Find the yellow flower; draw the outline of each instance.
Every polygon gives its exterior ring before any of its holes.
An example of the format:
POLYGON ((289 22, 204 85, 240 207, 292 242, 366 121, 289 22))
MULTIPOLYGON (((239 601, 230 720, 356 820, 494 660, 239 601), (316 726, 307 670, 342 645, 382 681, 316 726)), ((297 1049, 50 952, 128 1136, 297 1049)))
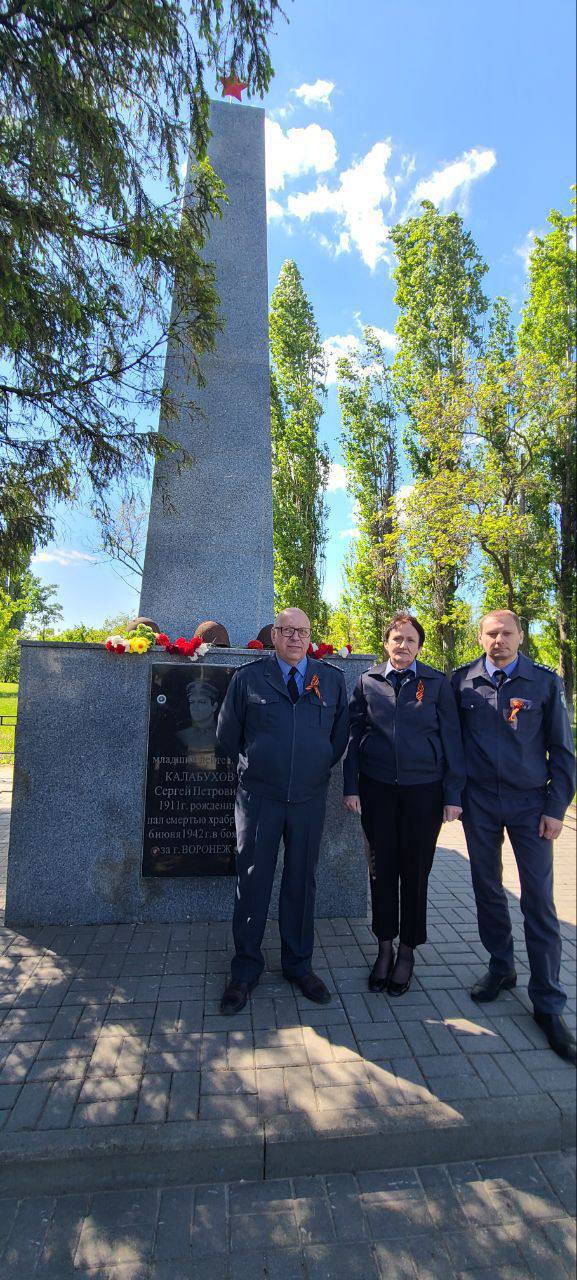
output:
POLYGON ((130 639, 130 651, 141 654, 147 652, 150 647, 151 643, 148 638, 141 636, 137 636, 130 639))

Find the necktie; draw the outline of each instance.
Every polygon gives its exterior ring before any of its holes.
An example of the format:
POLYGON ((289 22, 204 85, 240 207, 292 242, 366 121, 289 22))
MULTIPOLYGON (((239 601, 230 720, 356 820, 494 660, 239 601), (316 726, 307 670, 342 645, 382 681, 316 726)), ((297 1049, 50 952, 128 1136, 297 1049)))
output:
POLYGON ((503 670, 499 670, 494 673, 493 679, 498 691, 499 691, 506 678, 506 674, 503 670))
POLYGON ((395 693, 395 697, 398 698, 399 692, 404 682, 404 674, 395 670, 391 670, 388 675, 387 678, 392 685, 395 693))
POLYGON ((300 696, 296 679, 297 668, 293 666, 289 672, 289 677, 287 683, 287 689, 293 704, 297 702, 300 696))

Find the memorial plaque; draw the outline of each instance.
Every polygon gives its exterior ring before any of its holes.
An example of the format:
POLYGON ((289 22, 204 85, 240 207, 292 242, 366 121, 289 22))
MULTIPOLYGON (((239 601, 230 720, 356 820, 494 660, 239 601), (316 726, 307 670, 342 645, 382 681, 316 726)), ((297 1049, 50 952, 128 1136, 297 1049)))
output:
POLYGON ((234 875, 236 844, 234 818, 234 805, 237 777, 232 762, 218 751, 216 740, 216 724, 219 710, 234 671, 232 667, 186 664, 156 664, 152 665, 142 873, 145 877, 234 875))

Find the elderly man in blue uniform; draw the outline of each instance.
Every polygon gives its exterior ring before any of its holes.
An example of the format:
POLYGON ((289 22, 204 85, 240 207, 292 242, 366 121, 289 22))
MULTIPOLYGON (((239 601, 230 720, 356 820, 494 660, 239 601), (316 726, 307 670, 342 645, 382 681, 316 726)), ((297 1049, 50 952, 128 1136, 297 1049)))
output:
POLYGON ((216 733, 221 750, 238 763, 238 786, 235 810, 237 841, 237 879, 233 920, 235 952, 231 967, 231 978, 221 999, 221 1012, 228 1016, 243 1009, 265 966, 261 949, 281 837, 284 843, 284 862, 279 904, 282 973, 311 1001, 329 1003, 331 994, 311 966, 314 938, 315 875, 324 820, 327 789, 331 770, 346 749, 349 725, 346 687, 342 672, 334 665, 307 658, 311 624, 303 611, 290 607, 277 616, 271 632, 275 652, 240 668, 234 675, 220 711, 216 733))
POLYGON ((567 998, 560 981, 561 937, 553 896, 553 841, 561 832, 565 812, 575 790, 575 765, 572 736, 561 679, 550 669, 534 662, 519 651, 524 637, 518 616, 505 608, 481 618, 478 637, 485 654, 453 672, 452 682, 460 709, 468 781, 463 798, 463 823, 469 852, 481 940, 491 956, 488 971, 470 992, 474 1001, 487 1002, 516 985, 512 931, 506 895, 502 883, 502 842, 505 828, 511 841, 519 872, 525 935, 530 968, 529 994, 537 1021, 554 1052, 575 1063, 576 1043, 561 1015, 567 998))

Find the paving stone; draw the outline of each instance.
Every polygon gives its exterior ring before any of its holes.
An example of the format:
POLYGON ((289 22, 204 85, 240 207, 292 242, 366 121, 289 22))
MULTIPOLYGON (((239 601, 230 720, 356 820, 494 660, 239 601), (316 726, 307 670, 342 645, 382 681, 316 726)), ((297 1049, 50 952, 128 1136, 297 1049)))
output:
POLYGON ((226 1199, 227 1191, 224 1186, 208 1186, 197 1188, 195 1194, 194 1219, 191 1240, 192 1255, 195 1267, 197 1258, 207 1257, 211 1258, 213 1254, 226 1254, 228 1250, 227 1209, 226 1199))
POLYGON ((160 1200, 154 1245, 154 1260, 185 1257, 189 1255, 193 1217, 194 1191, 192 1187, 176 1187, 163 1189, 160 1200))
POLYGON ((341 1242, 337 1244, 322 1244, 309 1247, 304 1250, 307 1280, 380 1280, 378 1267, 372 1249, 366 1244, 349 1244, 341 1242))
POLYGON ((23 1279, 32 1273, 44 1246, 47 1233, 54 1208, 54 1200, 48 1196, 43 1197, 32 1197, 20 1202, 5 1244, 2 1260, 3 1271, 12 1268, 23 1279))
POLYGON ((135 1120, 137 1124, 156 1123, 161 1123, 166 1120, 171 1088, 171 1075, 169 1071, 161 1073, 146 1072, 142 1077, 138 1097, 138 1102, 135 1115, 135 1120))
POLYGON ((39 1258, 37 1274, 44 1275, 48 1272, 52 1272, 55 1278, 66 1275, 68 1270, 72 1269, 83 1223, 88 1211, 89 1203, 89 1195, 71 1195, 57 1198, 39 1258))
POLYGON ((280 1248, 295 1247, 299 1245, 299 1233, 292 1204, 289 1209, 270 1212, 261 1211, 256 1214, 238 1214, 231 1219, 231 1251, 233 1255, 238 1250, 262 1248, 280 1248))
POLYGON ((363 1193, 363 1207, 372 1236, 376 1239, 389 1238, 396 1236, 405 1238, 423 1231, 431 1231, 434 1226, 424 1194, 417 1191, 409 1192, 404 1191, 385 1193, 363 1193))
POLYGON ((198 1096, 200 1096, 200 1074, 196 1071, 175 1071, 171 1080, 168 1113, 168 1120, 196 1120, 198 1113, 198 1096))
POLYGON ((42 1130, 67 1128, 71 1123, 81 1087, 80 1081, 58 1081, 53 1083, 45 1106, 38 1121, 38 1128, 42 1130))
POLYGON ((259 1182, 236 1183, 231 1185, 230 1192, 230 1211, 232 1216, 240 1214, 255 1214, 261 1211, 270 1213, 278 1208, 285 1209, 291 1202, 291 1185, 288 1179, 274 1179, 269 1181, 259 1182))
POLYGON ((51 1084, 44 1082, 45 1083, 25 1083, 22 1087, 7 1120, 5 1128, 10 1131, 33 1129, 39 1120, 51 1089, 51 1084))

